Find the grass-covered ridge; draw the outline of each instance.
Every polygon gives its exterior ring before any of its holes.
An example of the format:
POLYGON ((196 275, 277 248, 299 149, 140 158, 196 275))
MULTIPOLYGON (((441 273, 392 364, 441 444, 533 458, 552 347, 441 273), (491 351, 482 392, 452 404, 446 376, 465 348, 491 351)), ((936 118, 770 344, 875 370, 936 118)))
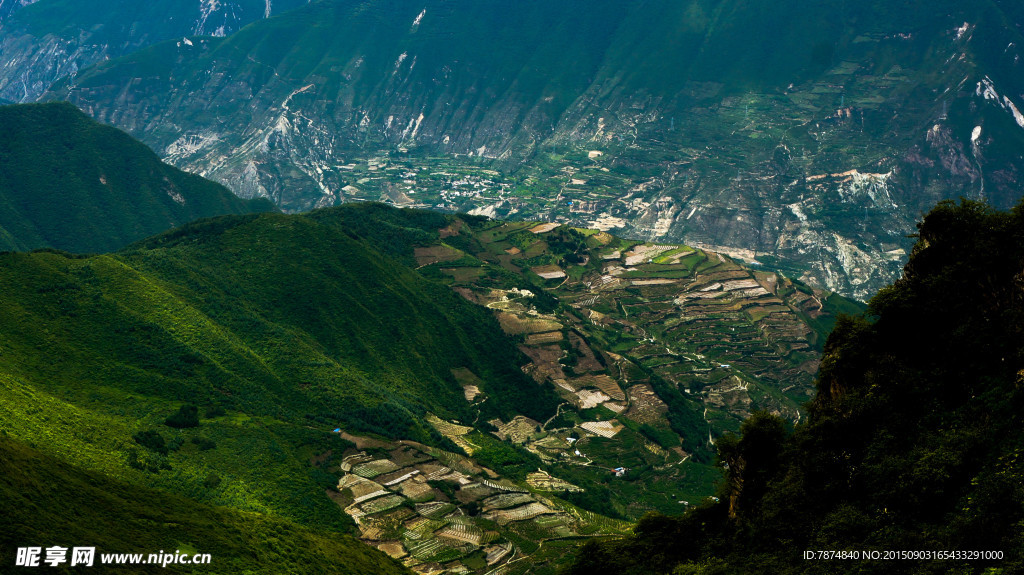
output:
POLYGON ((3 136, 0 140, 0 250, 25 250, 50 247, 77 252, 103 252, 116 250, 132 242, 202 217, 274 210, 268 202, 239 199, 222 186, 162 163, 152 150, 116 128, 99 124, 69 103, 0 106, 0 124, 3 136))
MULTIPOLYGON (((97 547, 96 565, 88 570, 99 573, 265 573, 276 572, 362 575, 368 573, 405 573, 402 567, 349 536, 313 530, 282 519, 202 504, 181 496, 129 484, 74 465, 0 435, 0 496, 3 502, 4 520, 0 525, 0 563, 5 571, 14 568, 14 549, 29 546, 97 547), (144 565, 101 567, 100 553, 157 553, 161 550, 211 554, 210 565, 161 567, 144 565)), ((64 565, 66 572, 76 572, 84 567, 71 569, 64 565)))
POLYGON ((428 410, 451 419, 469 417, 468 404, 451 370, 466 368, 479 376, 489 399, 484 409, 490 416, 508 418, 521 412, 542 419, 554 414, 553 402, 519 371, 517 353, 488 312, 461 299, 446 286, 429 281, 345 230, 342 214, 321 213, 314 217, 267 214, 206 220, 109 255, 86 257, 51 251, 0 254, 0 358, 1 430, 48 453, 132 483, 159 487, 205 501, 260 512, 330 529, 344 529, 349 522, 323 491, 335 482, 307 460, 339 446, 329 432, 336 426, 438 444, 446 441, 421 419, 428 410), (198 427, 167 425, 183 404, 197 406, 198 427))

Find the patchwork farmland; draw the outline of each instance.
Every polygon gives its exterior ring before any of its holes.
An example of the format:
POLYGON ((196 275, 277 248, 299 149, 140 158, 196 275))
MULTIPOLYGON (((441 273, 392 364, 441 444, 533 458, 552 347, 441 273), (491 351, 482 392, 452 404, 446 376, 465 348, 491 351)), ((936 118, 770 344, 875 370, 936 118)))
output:
POLYGON ((768 410, 794 421, 802 417, 800 407, 811 395, 824 337, 839 312, 858 312, 856 304, 772 272, 758 269, 702 248, 624 240, 604 232, 528 222, 502 223, 475 217, 451 216, 432 242, 411 248, 422 275, 447 284, 464 298, 487 309, 521 353, 522 371, 536 383, 537 391, 562 398, 555 414, 543 420, 488 411, 492 381, 466 368, 452 369, 452 384, 471 414, 456 421, 441 414, 425 414, 426 422, 446 441, 447 449, 408 443, 382 442, 375 452, 354 449, 346 453, 338 489, 347 513, 358 523, 362 538, 420 573, 556 573, 567 552, 585 538, 614 536, 648 512, 678 513, 711 497, 721 473, 714 464, 714 442, 756 410, 768 410))
MULTIPOLYGON (((373 440, 377 446, 371 454, 353 447, 344 452, 340 468, 343 474, 338 483, 336 501, 357 524, 360 538, 419 573, 491 573, 495 568, 508 567, 508 573, 518 573, 520 568, 544 562, 541 543, 551 540, 621 535, 629 528, 626 523, 589 514, 551 495, 580 488, 543 473, 533 475, 523 483, 513 481, 458 455, 411 442, 382 442, 373 440), (448 466, 451 461, 461 462, 460 471, 448 466), (517 561, 530 556, 532 561, 517 561)), ((463 427, 435 418, 438 426, 458 432, 463 427)))

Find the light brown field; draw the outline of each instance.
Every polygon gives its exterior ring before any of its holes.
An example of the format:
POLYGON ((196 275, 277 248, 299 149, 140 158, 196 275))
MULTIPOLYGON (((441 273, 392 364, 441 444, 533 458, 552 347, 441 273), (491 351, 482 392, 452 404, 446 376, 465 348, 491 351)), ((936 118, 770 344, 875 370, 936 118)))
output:
POLYGON ((498 314, 498 319, 502 329, 509 335, 517 335, 549 332, 563 329, 562 325, 555 321, 548 319, 523 317, 512 314, 503 312, 498 314))
POLYGON ((464 255, 462 251, 445 245, 436 245, 438 246, 420 247, 415 248, 414 252, 414 256, 419 267, 431 264, 458 260, 464 255))
POLYGON ((630 387, 628 391, 629 395, 630 405, 629 409, 625 415, 629 418, 640 423, 653 423, 663 419, 668 410, 667 405, 658 397, 650 386, 646 384, 640 384, 630 387))

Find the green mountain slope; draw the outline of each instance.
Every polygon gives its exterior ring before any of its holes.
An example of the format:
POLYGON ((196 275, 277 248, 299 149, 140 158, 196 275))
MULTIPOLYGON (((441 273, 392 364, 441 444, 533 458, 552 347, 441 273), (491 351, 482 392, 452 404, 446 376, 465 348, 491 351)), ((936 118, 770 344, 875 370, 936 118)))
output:
MULTIPOLYGON (((203 219, 103 256, 76 256, 52 250, 0 254, 0 430, 21 445, 103 477, 102 490, 157 490, 164 496, 225 508, 226 518, 243 511, 317 537, 352 532, 356 521, 360 538, 410 565, 466 565, 482 574, 507 561, 511 573, 557 571, 580 536, 622 535, 632 521, 651 511, 676 513, 709 497, 720 472, 713 468, 710 440, 736 429, 752 410, 766 409, 798 421, 826 331, 840 309, 858 309, 854 303, 767 272, 754 271, 716 253, 679 246, 656 246, 563 226, 500 222, 364 203, 294 215, 260 214, 203 219)), ((233 540, 224 542, 222 553, 238 561, 233 540)), ((146 542, 174 534, 155 528, 146 542)))
POLYGON ((128 484, 76 466, 6 437, 0 437, 0 492, 3 498, 4 521, 0 528, 0 562, 5 570, 16 570, 14 552, 18 547, 97 547, 93 566, 70 568, 66 562, 61 571, 74 572, 85 568, 98 573, 239 573, 268 573, 273 572, 338 574, 405 573, 403 568, 349 536, 315 531, 284 520, 207 505, 183 497, 128 484), (162 565, 102 565, 102 554, 142 553, 146 561, 149 553, 176 552, 210 554, 210 563, 196 566, 162 565))
POLYGON ((903 278, 871 300, 868 319, 851 317, 840 321, 828 341, 809 420, 789 432, 780 420, 762 413, 744 424, 742 437, 720 440, 718 447, 729 477, 720 493, 721 501, 681 518, 654 517, 640 523, 633 538, 583 550, 573 573, 843 573, 1019 573, 1024 555, 1021 420, 1024 345, 1020 278, 1024 211, 996 212, 981 203, 941 204, 926 217, 903 278), (995 551, 975 557, 937 556, 921 560, 900 557, 899 562, 860 558, 852 561, 803 559, 805 550, 863 552, 878 551, 995 551))
POLYGON ((93 115, 131 131, 173 163, 227 184, 240 196, 267 196, 286 210, 303 210, 359 199, 600 227, 632 237, 701 244, 753 259, 767 255, 775 266, 814 284, 865 300, 900 273, 916 217, 943 198, 982 197, 1005 209, 1018 199, 1024 135, 1019 10, 999 2, 754 2, 735 0, 540 3, 374 1, 321 1, 256 24, 228 38, 162 44, 84 71, 54 87, 49 97, 69 98, 93 115), (458 188, 466 176, 476 179, 471 190, 458 188))
POLYGON ((342 221, 269 215, 207 219, 113 255, 83 257, 51 252, 0 255, 4 303, 0 312, 1 428, 13 437, 89 469, 132 483, 165 489, 212 503, 286 518, 322 528, 341 529, 351 524, 323 492, 337 480, 308 460, 343 444, 328 432, 336 426, 440 444, 444 439, 422 420, 427 409, 446 418, 466 418, 471 412, 451 369, 467 369, 481 376, 489 399, 483 411, 491 417, 508 417, 520 413, 543 419, 554 413, 554 401, 519 371, 517 352, 487 313, 348 234, 342 221), (166 424, 182 405, 198 405, 199 426, 166 424))
POLYGON ((14 102, 33 102, 56 80, 67 75, 73 76, 90 65, 134 51, 157 42, 194 35, 226 36, 233 33, 247 24, 308 3, 309 0, 199 0, 192 2, 161 0, 150 2, 132 2, 120 0, 35 0, 29 3, 18 0, 2 0, 0 4, 0 51, 4 56, 4 65, 0 67, 0 96, 14 102))
POLYGON ((115 250, 135 241, 199 218, 225 214, 274 210, 268 202, 239 199, 223 187, 165 164, 148 148, 117 129, 99 124, 69 104, 0 106, 0 126, 4 135, 0 140, 0 250, 25 250, 48 247, 77 252, 102 252, 115 250))

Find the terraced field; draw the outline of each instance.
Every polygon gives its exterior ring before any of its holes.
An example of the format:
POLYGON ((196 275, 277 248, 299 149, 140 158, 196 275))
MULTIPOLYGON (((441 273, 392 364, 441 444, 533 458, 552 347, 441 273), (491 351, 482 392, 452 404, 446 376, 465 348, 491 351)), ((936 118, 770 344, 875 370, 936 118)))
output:
MULTIPOLYGON (((743 265, 723 254, 688 246, 627 241, 603 232, 527 222, 508 223, 468 219, 448 228, 444 241, 479 262, 480 274, 468 279, 437 275, 470 301, 491 308, 504 331, 516 341, 527 362, 522 368, 542 387, 548 386, 564 400, 557 416, 548 421, 486 419, 490 436, 525 447, 569 484, 600 493, 614 511, 633 518, 649 511, 675 512, 680 504, 671 491, 684 491, 697 500, 712 494, 714 439, 733 430, 754 410, 767 410, 798 421, 801 406, 810 396, 824 338, 838 311, 856 311, 856 306, 836 295, 811 288, 783 276, 743 265), (664 485, 662 498, 637 497, 636 486, 664 485), (608 474, 632 477, 631 482, 607 482, 608 474), (682 461, 707 471, 683 473, 682 461), (536 272, 562 271, 549 277, 536 272)), ((474 436, 447 426, 435 427, 469 453, 476 447, 461 444, 474 436)), ((445 264, 437 263, 421 269, 427 276, 445 264)))
MULTIPOLYGON (((559 493, 578 488, 546 474, 538 474, 522 483, 503 478, 456 454, 408 442, 385 442, 374 440, 376 457, 352 447, 342 457, 344 473, 337 485, 341 503, 347 503, 345 510, 357 524, 361 539, 394 557, 415 571, 423 573, 489 573, 497 569, 526 567, 531 562, 522 560, 541 549, 544 541, 577 537, 578 533, 614 535, 625 533, 629 525, 580 510, 567 502, 529 493, 535 485, 546 491, 559 493), (408 495, 410 485, 419 485, 427 498, 414 499, 408 495), (375 475, 376 482, 357 473, 386 469, 392 471, 375 475), (459 461, 463 469, 475 468, 474 473, 463 473, 448 466, 459 461)), ((432 416, 431 421, 440 429, 459 430, 462 426, 432 416)))

